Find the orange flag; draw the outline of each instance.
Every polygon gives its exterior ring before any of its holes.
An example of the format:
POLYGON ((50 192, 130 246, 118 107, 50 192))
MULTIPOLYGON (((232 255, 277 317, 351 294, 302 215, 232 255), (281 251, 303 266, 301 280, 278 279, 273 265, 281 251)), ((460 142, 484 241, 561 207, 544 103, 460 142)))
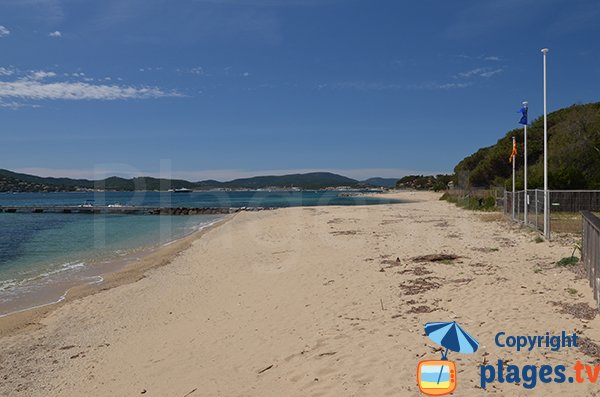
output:
POLYGON ((509 158, 509 162, 512 162, 513 160, 517 155, 517 153, 516 140, 513 140, 513 147, 512 152, 509 158))

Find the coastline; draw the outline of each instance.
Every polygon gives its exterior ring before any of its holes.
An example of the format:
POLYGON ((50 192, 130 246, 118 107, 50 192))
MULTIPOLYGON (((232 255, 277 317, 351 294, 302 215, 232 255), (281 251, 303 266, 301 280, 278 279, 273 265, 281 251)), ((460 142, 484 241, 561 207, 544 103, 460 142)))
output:
POLYGON ((156 247, 143 247, 141 254, 131 255, 112 262, 108 266, 115 265, 117 269, 96 275, 102 280, 98 282, 83 282, 70 288, 64 292, 57 301, 51 302, 5 314, 0 317, 0 337, 38 327, 40 320, 61 306, 75 300, 120 286, 120 285, 135 282, 144 277, 144 273, 156 267, 167 265, 181 252, 186 250, 193 242, 211 229, 218 227, 232 219, 236 214, 226 215, 222 219, 202 227, 198 230, 169 242, 156 247))
MULTIPOLYGON (((595 306, 588 283, 569 269, 555 266, 557 260, 570 254, 572 247, 553 242, 535 243, 533 234, 438 200, 440 194, 416 192, 393 192, 400 197, 412 199, 409 203, 348 207, 294 207, 259 213, 242 213, 172 251, 169 266, 150 267, 146 272, 131 274, 128 283, 61 304, 28 328, 3 335, 0 350, 4 360, 0 373, 6 380, 0 387, 0 393, 37 396, 122 395, 232 395, 271 396, 290 395, 419 395, 415 374, 418 360, 440 358, 436 346, 422 334, 425 321, 457 321, 480 341, 480 351, 472 355, 452 354, 459 370, 458 393, 474 397, 481 394, 477 372, 483 361, 510 360, 518 364, 571 364, 578 360, 592 363, 596 358, 576 349, 554 352, 538 349, 516 353, 494 346, 494 335, 501 330, 513 335, 576 332, 596 344, 600 343, 600 318, 580 318, 557 304, 595 306), (458 257, 450 262, 423 262, 417 258, 433 254, 452 254, 458 257)), ((526 392, 535 395, 589 394, 595 390, 594 384, 564 384, 544 384, 526 392)), ((521 385, 495 383, 487 390, 502 395, 523 392, 521 385)))

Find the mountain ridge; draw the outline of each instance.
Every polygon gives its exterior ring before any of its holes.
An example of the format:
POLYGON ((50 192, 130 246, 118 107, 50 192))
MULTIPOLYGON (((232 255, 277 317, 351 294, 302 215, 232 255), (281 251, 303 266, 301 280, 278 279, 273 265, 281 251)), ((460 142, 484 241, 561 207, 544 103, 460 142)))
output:
MULTIPOLYGON (((266 175, 247 178, 239 178, 223 182, 212 179, 195 182, 179 179, 154 178, 145 176, 130 178, 125 178, 113 176, 98 180, 49 177, 43 177, 27 174, 19 173, 4 169, 0 169, 0 192, 33 192, 56 191, 98 190, 117 191, 131 191, 154 190, 165 191, 169 189, 184 188, 195 190, 226 189, 257 189, 273 187, 282 188, 319 189, 345 186, 356 188, 379 187, 380 185, 372 184, 329 172, 315 172, 300 174, 274 175, 266 175)), ((370 178, 374 180, 384 180, 387 178, 370 178)))

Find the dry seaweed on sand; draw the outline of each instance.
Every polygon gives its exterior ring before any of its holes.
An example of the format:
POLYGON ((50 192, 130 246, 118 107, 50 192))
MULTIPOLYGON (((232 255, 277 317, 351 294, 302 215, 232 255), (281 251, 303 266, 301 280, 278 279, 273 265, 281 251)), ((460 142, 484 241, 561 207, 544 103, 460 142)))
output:
POLYGON ((577 344, 580 351, 586 355, 594 359, 594 364, 600 363, 600 346, 592 341, 587 337, 582 337, 580 336, 577 340, 577 344))
POLYGON ((404 295, 416 295, 430 290, 440 288, 441 284, 430 280, 432 280, 431 276, 430 278, 419 278, 412 280, 408 280, 400 285, 400 287, 404 295))
POLYGON ((360 234, 362 233, 356 230, 344 230, 342 231, 333 231, 329 233, 336 236, 345 235, 353 235, 360 234))
POLYGON ((560 307, 560 313, 569 314, 579 319, 586 320, 592 320, 596 317, 597 313, 597 309, 590 306, 586 303, 577 303, 573 304, 558 302, 549 302, 554 306, 560 307))
POLYGON ((415 306, 410 308, 406 313, 407 314, 411 314, 430 313, 439 309, 428 306, 422 305, 421 305, 419 306, 415 306))
POLYGON ((434 273, 433 272, 423 267, 416 267, 412 268, 408 268, 397 272, 399 273, 397 274, 412 274, 418 276, 422 276, 430 274, 434 273))
POLYGON ((412 260, 416 262, 437 262, 452 261, 456 260, 460 258, 460 256, 452 254, 427 254, 429 255, 418 256, 413 258, 412 260))

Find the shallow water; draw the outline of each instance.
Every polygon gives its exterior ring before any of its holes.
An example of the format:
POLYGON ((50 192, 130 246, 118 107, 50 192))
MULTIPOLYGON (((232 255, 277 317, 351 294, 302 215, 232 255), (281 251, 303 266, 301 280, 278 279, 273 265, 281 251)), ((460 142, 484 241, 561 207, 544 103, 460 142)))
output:
MULTIPOLYGON (((0 315, 60 300, 67 289, 82 283, 97 283, 102 281, 100 275, 115 269, 112 264, 123 261, 125 257, 135 259, 136 254, 169 243, 222 218, 223 215, 166 216, 136 215, 37 213, 0 213, 0 315)), ((87 192, 65 193, 0 193, 0 206, 77 206, 91 201, 95 205, 106 205, 113 204, 166 207, 277 207, 331 205, 357 205, 389 203, 395 201, 362 196, 350 196, 330 191, 263 191, 223 192, 212 192, 172 193, 160 192, 87 192)))
POLYGON ((58 300, 68 288, 83 282, 100 282, 99 275, 104 273, 116 262, 126 257, 134 257, 137 253, 172 242, 222 218, 222 215, 176 216, 53 214, 12 214, 0 213, 0 315, 25 308, 29 305, 36 306, 46 302, 58 300))

